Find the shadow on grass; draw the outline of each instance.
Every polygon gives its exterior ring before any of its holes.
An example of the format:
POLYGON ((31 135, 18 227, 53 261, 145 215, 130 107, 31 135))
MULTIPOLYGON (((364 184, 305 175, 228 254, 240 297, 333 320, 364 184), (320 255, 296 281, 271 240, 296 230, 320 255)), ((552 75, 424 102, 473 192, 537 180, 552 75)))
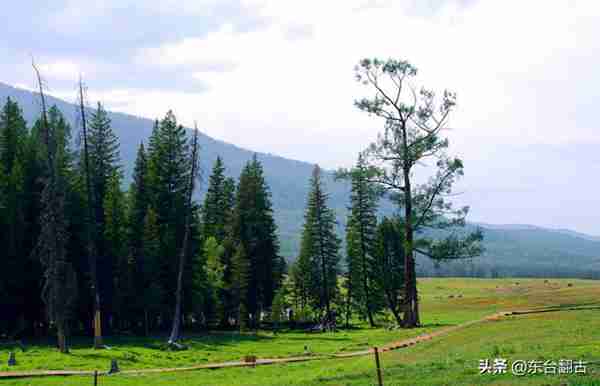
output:
MULTIPOLYGON (((428 323, 420 326, 420 329, 425 328, 430 328, 449 327, 459 325, 456 323, 428 323)), ((401 328, 400 331, 402 330, 401 328)))

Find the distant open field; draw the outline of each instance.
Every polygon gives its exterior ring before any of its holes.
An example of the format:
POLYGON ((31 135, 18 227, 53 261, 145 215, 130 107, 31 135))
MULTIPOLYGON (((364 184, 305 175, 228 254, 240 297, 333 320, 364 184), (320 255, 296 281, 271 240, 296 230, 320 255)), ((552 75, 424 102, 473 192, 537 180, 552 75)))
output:
MULTIPOLYGON (((191 346, 189 350, 178 352, 162 351, 159 346, 164 340, 138 338, 107 340, 112 350, 91 350, 87 341, 77 341, 70 355, 60 355, 53 348, 43 344, 28 346, 26 353, 16 349, 18 366, 6 367, 6 359, 11 348, 0 348, 0 371, 22 371, 38 369, 108 370, 110 358, 117 358, 122 370, 188 366, 196 364, 238 360, 245 355, 255 355, 262 359, 303 355, 305 345, 314 354, 348 353, 435 331, 481 318, 499 311, 554 308, 558 311, 511 316, 468 326, 415 345, 381 354, 384 385, 509 385, 514 384, 537 385, 600 385, 600 308, 600 281, 559 279, 500 279, 424 278, 419 280, 423 329, 389 331, 383 328, 371 329, 365 327, 336 333, 308 334, 297 332, 283 332, 275 336, 269 332, 261 332, 255 335, 219 334, 190 337, 185 343, 191 346), (555 375, 535 374, 518 376, 508 373, 503 375, 479 374, 479 359, 507 358, 509 365, 517 360, 534 361, 582 360, 587 362, 585 375, 555 375)), ((377 383, 373 355, 359 357, 316 360, 308 362, 265 366, 134 375, 120 374, 100 377, 99 385, 174 385, 361 385, 377 383)), ((21 379, 0 379, 1 385, 92 385, 91 376, 71 376, 21 379)))

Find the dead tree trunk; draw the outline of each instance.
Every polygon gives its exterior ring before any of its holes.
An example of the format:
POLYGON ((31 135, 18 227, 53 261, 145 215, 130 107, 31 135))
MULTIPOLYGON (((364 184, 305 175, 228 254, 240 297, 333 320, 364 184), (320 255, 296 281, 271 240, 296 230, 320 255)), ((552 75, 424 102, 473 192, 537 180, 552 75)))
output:
POLYGON ((101 329, 101 309, 99 291, 97 280, 97 260, 95 242, 97 236, 95 214, 94 210, 95 204, 95 196, 91 184, 89 161, 89 155, 87 137, 87 124, 85 110, 82 79, 80 77, 79 86, 79 100, 84 148, 84 164, 86 185, 86 189, 88 204, 87 223, 88 221, 87 232, 87 239, 88 258, 90 269, 91 282, 92 292, 94 297, 93 308, 94 349, 99 349, 104 348, 101 329))
POLYGON ((36 249, 44 269, 44 282, 42 296, 48 308, 49 319, 56 325, 58 346, 61 353, 68 353, 67 338, 66 339, 68 297, 72 295, 67 293, 67 280, 69 280, 67 273, 69 266, 66 260, 66 225, 64 219, 64 195, 59 185, 59 175, 55 158, 56 146, 56 133, 50 129, 47 117, 47 112, 42 80, 37 66, 32 62, 37 79, 40 93, 41 105, 42 136, 46 149, 47 174, 42 195, 41 231, 36 249))
POLYGON ((187 194, 187 198, 184 225, 184 236, 181 248, 177 280, 176 299, 176 303, 171 332, 168 342, 169 345, 177 345, 177 341, 180 336, 180 330, 182 315, 183 281, 183 274, 190 235, 190 219, 192 207, 192 196, 194 189, 194 184, 197 172, 198 142, 198 130, 195 126, 192 149, 192 160, 191 171, 187 194))

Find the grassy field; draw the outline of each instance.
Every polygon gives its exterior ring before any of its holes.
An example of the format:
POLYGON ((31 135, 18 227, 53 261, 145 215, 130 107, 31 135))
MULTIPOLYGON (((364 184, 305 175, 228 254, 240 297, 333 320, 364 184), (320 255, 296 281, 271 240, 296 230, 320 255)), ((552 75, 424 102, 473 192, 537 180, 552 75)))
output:
MULTIPOLYGON (((515 316, 474 325, 408 348, 382 354, 385 385, 509 385, 514 384, 537 385, 600 385, 600 309, 570 311, 565 308, 600 305, 600 282, 577 280, 507 279, 452 279, 420 279, 419 286, 421 292, 424 329, 389 331, 383 329, 361 329, 324 334, 285 333, 274 336, 269 333, 242 336, 234 334, 194 337, 186 342, 191 349, 180 352, 170 352, 156 349, 157 340, 132 339, 115 341, 111 350, 96 351, 76 345, 69 356, 60 355, 46 346, 31 347, 26 353, 17 352, 18 365, 9 370, 47 369, 107 369, 111 358, 117 358, 122 369, 173 367, 237 359, 246 354, 253 354, 259 357, 282 357, 303 354, 305 344, 315 353, 337 353, 361 350, 372 346, 480 318, 498 311, 553 306, 564 307, 564 311, 515 316), (524 376, 479 374, 479 359, 505 358, 511 363, 516 360, 583 360, 589 362, 586 375, 528 375, 524 376)), ((376 383, 373 357, 327 360, 283 365, 142 375, 117 375, 100 378, 99 385, 141 385, 147 383, 159 385, 363 385, 376 383)), ((90 377, 54 377, 0 381, 8 385, 91 385, 90 377)), ((8 349, 1 349, 0 357, 7 358, 8 349)), ((3 362, 0 371, 8 370, 3 362)))

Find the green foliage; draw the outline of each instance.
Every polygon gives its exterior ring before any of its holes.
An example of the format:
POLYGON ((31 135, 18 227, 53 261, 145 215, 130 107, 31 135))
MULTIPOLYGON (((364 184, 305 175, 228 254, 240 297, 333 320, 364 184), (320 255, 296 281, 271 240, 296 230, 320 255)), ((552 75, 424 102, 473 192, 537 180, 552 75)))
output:
POLYGON ((284 286, 280 286, 276 292, 274 297, 270 316, 273 323, 278 324, 283 320, 284 314, 286 310, 289 305, 287 301, 287 288, 284 286))
POLYGON ((270 191, 264 179, 262 164, 255 158, 245 166, 240 177, 236 197, 236 206, 233 214, 232 231, 233 238, 238 245, 242 247, 249 263, 249 274, 245 301, 242 301, 248 312, 253 315, 253 321, 256 321, 261 311, 270 308, 276 290, 281 280, 284 268, 282 259, 279 255, 279 246, 270 198, 270 191))
POLYGON ((233 267, 232 278, 233 276, 233 286, 232 290, 237 313, 236 312, 237 323, 240 329, 243 330, 247 328, 249 323, 248 307, 247 304, 248 290, 250 286, 251 274, 251 262, 242 244, 239 244, 233 257, 232 263, 233 267))
POLYGON ((481 232, 460 239, 454 228, 464 226, 468 207, 453 209, 451 202, 444 199, 450 194, 455 180, 464 174, 462 160, 447 155, 448 140, 441 135, 449 115, 456 104, 456 94, 445 89, 440 100, 433 91, 422 88, 417 92, 412 82, 418 70, 405 60, 362 59, 355 68, 357 81, 373 89, 374 97, 357 100, 355 104, 360 110, 383 120, 383 131, 364 153, 368 164, 376 171, 372 179, 382 187, 403 212, 406 265, 405 274, 405 295, 406 307, 403 324, 408 327, 416 327, 419 323, 418 301, 414 255, 415 250, 434 259, 455 259, 469 257, 480 253, 481 232), (424 184, 415 184, 413 178, 415 166, 433 158, 435 165, 433 176, 424 184), (452 229, 445 242, 429 242, 420 231, 424 228, 452 229))
POLYGON ((402 322, 400 314, 402 309, 405 284, 405 261, 404 238, 400 221, 397 219, 391 219, 384 217, 377 228, 375 258, 374 265, 376 269, 375 273, 379 279, 379 283, 385 300, 385 304, 394 317, 398 326, 402 322))
POLYGON ((148 169, 149 191, 151 206, 157 216, 159 230, 159 237, 161 269, 160 283, 164 296, 160 303, 167 309, 172 309, 174 305, 174 295, 176 288, 177 262, 185 231, 186 194, 188 190, 190 168, 189 147, 185 131, 178 123, 173 113, 169 111, 161 121, 156 123, 150 142, 148 153, 148 169))
POLYGON ((346 227, 347 260, 349 301, 356 306, 362 316, 368 318, 370 324, 374 326, 374 314, 380 310, 382 304, 381 281, 375 256, 376 242, 377 210, 378 192, 374 184, 369 181, 369 173, 363 157, 359 155, 357 164, 350 174, 352 185, 350 212, 346 227))
POLYGON ((298 282, 295 286, 301 297, 308 295, 312 304, 329 320, 332 316, 332 304, 337 295, 337 276, 339 272, 339 257, 340 241, 335 230, 336 223, 335 214, 327 205, 327 194, 324 190, 321 178, 321 169, 316 165, 310 181, 310 189, 303 228, 300 255, 293 276, 298 282))
POLYGON ((233 181, 227 178, 224 173, 225 167, 220 157, 217 157, 209 181, 208 189, 205 197, 203 209, 203 231, 206 237, 214 236, 218 243, 222 243, 226 236, 226 229, 231 217, 234 201, 234 189, 232 185, 233 181))
POLYGON ((154 209, 150 208, 147 212, 144 220, 143 237, 143 246, 140 263, 141 269, 141 284, 144 289, 141 293, 142 303, 143 310, 156 312, 161 310, 161 299, 165 296, 163 288, 160 282, 160 265, 161 261, 160 248, 160 227, 158 221, 158 217, 154 209))
POLYGON ((206 257, 206 266, 208 281, 216 288, 221 290, 224 286, 223 276, 225 268, 222 263, 221 260, 224 250, 223 246, 219 245, 216 239, 211 236, 204 243, 204 253, 206 257))
POLYGON ((136 310, 133 306, 136 302, 137 293, 135 285, 136 270, 135 261, 127 251, 127 225, 125 216, 127 212, 125 196, 121 189, 121 177, 115 170, 108 180, 103 204, 105 224, 104 229, 104 239, 106 243, 105 256, 112 266, 113 296, 113 311, 120 322, 120 327, 125 328, 129 327, 129 323, 124 323, 123 320, 132 320, 136 310))

